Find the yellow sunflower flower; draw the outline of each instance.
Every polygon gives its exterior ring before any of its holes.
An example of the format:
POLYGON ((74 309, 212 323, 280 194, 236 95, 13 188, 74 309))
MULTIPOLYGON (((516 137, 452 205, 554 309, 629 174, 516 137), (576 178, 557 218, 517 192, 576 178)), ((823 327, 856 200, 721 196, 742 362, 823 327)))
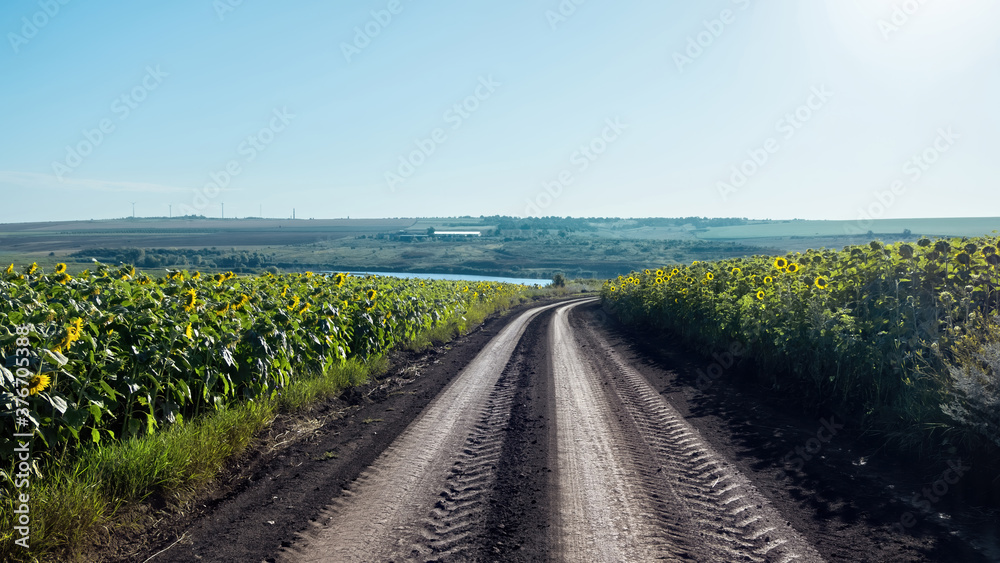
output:
POLYGON ((51 379, 48 374, 40 374, 35 376, 30 380, 29 387, 29 392, 31 395, 35 395, 44 390, 50 385, 51 379))
POLYGON ((61 274, 65 272, 66 272, 67 266, 65 263, 58 263, 56 266, 54 273, 57 274, 61 274))
POLYGON ((195 290, 191 289, 185 293, 186 299, 184 307, 184 311, 191 311, 195 307, 196 301, 197 296, 195 290))
POLYGON ((818 289, 826 289, 828 285, 828 280, 822 276, 820 276, 815 279, 814 284, 818 289))
POLYGON ((765 294, 763 290, 759 290, 756 295, 757 299, 759 300, 763 300, 765 296, 765 294))
MULTIPOLYGON (((377 291, 373 289, 371 289, 367 291, 366 295, 368 300, 373 300, 375 299, 377 295, 377 291)), ((468 290, 467 286, 466 288, 466 292, 468 290)))
POLYGON ((781 257, 777 257, 774 263, 775 268, 780 269, 778 270, 783 269, 787 267, 788 266, 788 262, 785 258, 781 257))
POLYGON ((786 266, 785 271, 788 273, 793 273, 797 272, 799 268, 798 264, 794 263, 790 263, 786 266))

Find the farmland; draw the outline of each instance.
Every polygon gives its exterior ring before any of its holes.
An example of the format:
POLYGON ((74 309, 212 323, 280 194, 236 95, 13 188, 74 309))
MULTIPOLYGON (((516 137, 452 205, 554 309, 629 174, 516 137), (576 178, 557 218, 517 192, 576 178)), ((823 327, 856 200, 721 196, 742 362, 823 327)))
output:
MULTIPOLYGON (((885 446, 903 456, 944 455, 942 449, 995 469, 1000 449, 1000 421, 996 414, 998 382, 996 346, 1000 308, 1000 257, 995 236, 970 239, 919 239, 915 244, 874 242, 837 251, 816 251, 681 265, 666 265, 611 279, 602 290, 602 298, 624 323, 645 331, 678 337, 705 355, 729 354, 751 364, 761 384, 812 409, 830 409, 856 420, 885 446)), ((708 373, 698 384, 708 387, 719 374, 708 373)))
MULTIPOLYGON (((3 488, 9 494, 17 468, 14 434, 37 434, 31 455, 51 479, 36 510, 34 545, 57 545, 66 540, 61 524, 85 530, 87 511, 57 514, 59 505, 85 497, 98 505, 94 517, 100 520, 114 512, 114 505, 142 499, 163 487, 162 468, 133 451, 135 444, 173 434, 161 429, 197 429, 206 417, 225 417, 246 408, 250 419, 270 416, 258 406, 289 404, 289 392, 301 394, 303 385, 335 393, 361 383, 391 349, 466 331, 473 322, 524 297, 525 287, 505 284, 410 280, 305 273, 240 277, 232 273, 201 276, 200 272, 175 271, 155 279, 130 266, 95 265, 93 270, 70 275, 63 263, 48 272, 35 264, 7 267, 0 280, 2 330, 0 341, 7 367, 1 367, 3 415, 3 488), (102 476, 100 456, 124 448, 134 453, 109 470, 102 476), (82 470, 102 484, 100 491, 81 492, 73 473, 82 470), (147 485, 136 484, 133 472, 150 477, 147 485), (130 479, 124 490, 106 480, 130 479)), ((14 550, 14 495, 4 494, 4 530, 0 550, 8 558, 14 550)), ((252 426, 227 438, 244 446, 254 433, 252 426)), ((181 481, 199 478, 180 474, 181 481)))
POLYGON ((73 272, 88 268, 93 258, 110 264, 129 263, 146 269, 191 268, 215 272, 257 273, 269 267, 281 271, 363 271, 376 269, 386 271, 474 274, 515 277, 549 278, 556 273, 583 278, 605 278, 670 262, 680 263, 823 248, 835 249, 876 240, 913 242, 922 236, 980 236, 1000 227, 996 218, 879 220, 864 224, 854 221, 752 221, 744 219, 664 218, 636 219, 596 218, 519 218, 495 216, 477 217, 400 219, 340 219, 336 220, 161 218, 0 225, 0 257, 8 262, 37 262, 48 269, 64 261, 73 272), (428 230, 480 232, 480 236, 466 237, 427 236, 428 230))

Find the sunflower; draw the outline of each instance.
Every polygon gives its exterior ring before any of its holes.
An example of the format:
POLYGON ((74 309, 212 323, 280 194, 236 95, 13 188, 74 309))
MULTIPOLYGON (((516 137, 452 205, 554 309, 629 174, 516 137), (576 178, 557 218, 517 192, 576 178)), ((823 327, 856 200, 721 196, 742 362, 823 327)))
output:
POLYGON ((773 282, 773 278, 771 276, 767 276, 764 278, 764 282, 766 285, 771 283, 773 282))
POLYGON ((679 273, 679 270, 676 268, 675 268, 671 271, 671 275, 675 275, 679 273))
POLYGON ((662 278, 664 275, 664 270, 662 269, 657 269, 655 273, 656 273, 656 277, 662 278))
POLYGON ((55 278, 57 282, 64 285, 73 278, 68 274, 64 272, 60 274, 55 278))
POLYGON ((292 304, 287 310, 292 311, 297 308, 300 302, 300 300, 299 296, 295 295, 293 295, 293 299, 292 304))
POLYGON ((185 335, 189 340, 193 340, 193 331, 192 324, 189 323, 186 328, 185 331, 185 335))
POLYGON ((63 350, 67 350, 78 340, 79 340, 82 334, 82 324, 83 322, 81 318, 75 318, 67 328, 67 334, 59 344, 55 347, 55 351, 60 352, 63 350))
POLYGON ((815 279, 814 284, 818 289, 826 289, 829 283, 827 279, 822 276, 820 276, 815 279))
POLYGON ((655 285, 659 285, 663 283, 665 283, 664 282, 663 278, 659 277, 657 277, 654 282, 655 285))
POLYGON ((787 267, 788 266, 788 262, 785 258, 781 257, 777 257, 774 263, 775 268, 779 269, 783 269, 787 267))
POLYGON ((286 284, 283 288, 281 295, 281 297, 285 297, 289 288, 288 284, 287 286, 286 284))
POLYGON ((200 272, 195 272, 191 277, 192 280, 196 280, 200 279, 201 275, 200 272))
POLYGON ((195 290, 191 289, 185 293, 186 299, 184 307, 184 311, 191 311, 195 307, 196 301, 197 296, 195 290))
POLYGON ((35 395, 44 390, 50 385, 51 379, 46 373, 33 376, 29 384, 29 392, 31 395, 35 395))
MULTIPOLYGON (((377 295, 377 291, 374 289, 369 289, 366 293, 367 299, 369 300, 373 300, 375 299, 377 295)), ((468 288, 466 288, 467 292, 468 288)))
POLYGON ((741 269, 737 267, 733 267, 731 271, 731 274, 734 275, 741 273, 741 269))
POLYGON ((765 294, 763 290, 759 290, 756 295, 757 299, 759 300, 763 300, 765 296, 765 294))
POLYGON ((54 273, 57 274, 61 274, 65 272, 66 272, 67 266, 65 263, 58 263, 55 268, 54 273))
POLYGON ((314 275, 313 272, 309 271, 307 271, 306 270, 305 275, 307 278, 311 278, 314 275))
POLYGON ((37 263, 33 263, 29 266, 28 266, 25 272, 26 274, 31 275, 35 273, 38 269, 37 263))
POLYGON ((789 263, 786 268, 785 271, 788 273, 795 273, 799 268, 798 264, 793 263, 789 263))
POLYGON ((6 268, 5 273, 8 274, 13 274, 14 272, 14 264, 12 263, 6 268))
POLYGON ((712 272, 707 272, 706 275, 706 279, 710 281, 714 279, 714 274, 713 276, 712 272))
POLYGON ((650 269, 645 269, 644 272, 645 275, 650 275, 651 271, 650 269))
POLYGON ((334 283, 339 287, 343 286, 344 282, 345 284, 346 277, 343 273, 339 273, 334 276, 334 283))

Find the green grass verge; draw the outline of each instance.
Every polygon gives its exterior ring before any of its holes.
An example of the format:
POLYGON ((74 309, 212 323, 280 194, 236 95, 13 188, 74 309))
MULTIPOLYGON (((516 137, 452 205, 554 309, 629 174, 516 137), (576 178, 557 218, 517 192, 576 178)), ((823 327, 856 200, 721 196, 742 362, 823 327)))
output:
MULTIPOLYGON (((15 490, 10 479, 0 485, 0 561, 16 562, 83 561, 90 546, 97 544, 114 529, 128 524, 117 519, 126 507, 135 506, 155 495, 176 506, 192 498, 212 481, 229 460, 243 453, 279 413, 300 411, 314 404, 338 396, 347 388, 365 383, 371 377, 384 374, 390 367, 385 356, 363 361, 352 359, 326 373, 305 374, 291 382, 276 399, 237 404, 150 435, 127 440, 84 451, 71 460, 42 464, 33 476, 30 492, 30 547, 27 551, 13 542, 21 536, 16 531, 15 499, 9 493, 15 490)), ((490 315, 528 300, 522 297, 480 304, 419 335, 405 346, 418 351, 439 342, 446 342, 483 322, 490 315)))

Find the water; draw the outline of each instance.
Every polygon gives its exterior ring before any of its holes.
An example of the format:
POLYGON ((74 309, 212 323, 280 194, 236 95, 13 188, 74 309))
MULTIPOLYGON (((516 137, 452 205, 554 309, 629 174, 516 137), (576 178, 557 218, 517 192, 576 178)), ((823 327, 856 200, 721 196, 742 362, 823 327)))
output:
MULTIPOLYGON (((551 280, 547 279, 511 278, 507 277, 485 276, 458 274, 416 273, 382 272, 369 271, 364 272, 346 272, 352 275, 362 276, 363 275, 375 275, 387 277, 406 278, 414 278, 455 281, 481 281, 520 284, 545 286, 551 284, 551 280)), ((327 271, 319 273, 331 274, 337 272, 327 271)))

